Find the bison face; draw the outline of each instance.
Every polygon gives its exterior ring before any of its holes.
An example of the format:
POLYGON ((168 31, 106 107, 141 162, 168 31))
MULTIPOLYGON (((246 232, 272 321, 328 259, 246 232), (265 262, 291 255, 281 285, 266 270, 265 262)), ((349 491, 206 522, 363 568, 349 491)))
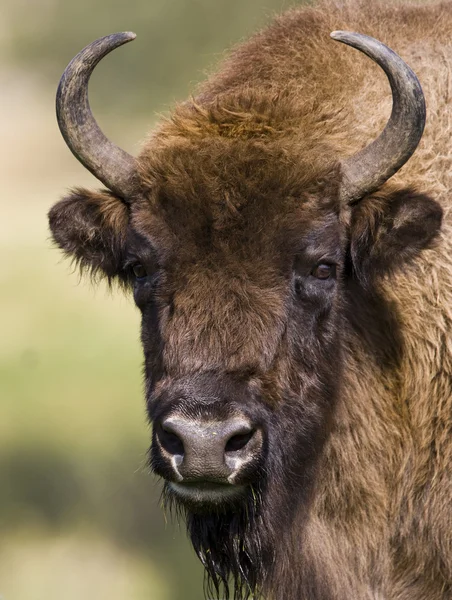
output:
POLYGON ((166 480, 165 495, 193 513, 237 511, 239 506, 250 512, 275 485, 273 474, 279 473, 277 487, 294 485, 294 476, 304 480, 323 443, 340 376, 341 360, 339 317, 345 244, 340 215, 336 170, 334 166, 310 180, 281 157, 282 168, 268 173, 268 150, 255 145, 228 144, 229 168, 223 170, 225 148, 207 143, 198 148, 195 161, 192 147, 179 147, 176 160, 165 151, 143 158, 152 177, 148 191, 132 206, 127 257, 136 302, 141 311, 148 411, 154 425, 151 463, 154 470, 166 480), (171 177, 168 181, 166 166, 172 159, 171 177), (282 480, 290 473, 291 482, 282 480))
POLYGON ((434 237, 442 216, 435 202, 409 191, 397 191, 365 199, 351 213, 340 207, 337 166, 333 165, 311 177, 307 168, 297 168, 302 161, 285 160, 286 152, 269 154, 261 146, 229 144, 229 167, 223 170, 225 148, 206 144, 195 151, 190 147, 180 148, 172 158, 163 153, 142 159, 153 180, 129 206, 111 194, 79 191, 52 208, 50 222, 55 241, 83 265, 120 280, 132 290, 141 313, 148 413, 154 425, 150 465, 165 481, 166 497, 179 503, 192 514, 249 514, 265 504, 277 511, 279 502, 288 504, 279 514, 289 515, 297 503, 291 503, 290 489, 309 498, 310 482, 331 421, 341 380, 343 332, 347 326, 350 284, 355 295, 372 285, 375 278, 401 265, 434 237))
POLYGON ((295 507, 307 506, 316 463, 328 432, 341 382, 343 333, 347 326, 350 284, 371 287, 375 276, 387 273, 428 243, 438 229, 441 214, 433 201, 412 192, 397 191, 364 200, 351 211, 340 206, 338 165, 317 168, 314 178, 300 155, 295 162, 286 149, 216 140, 214 144, 184 145, 143 156, 143 191, 129 206, 111 194, 78 192, 51 209, 50 224, 57 243, 84 264, 130 286, 142 315, 142 339, 145 357, 146 401, 153 426, 151 466, 165 481, 165 497, 186 509, 190 515, 223 514, 224 519, 273 510, 289 518, 295 507), (307 501, 292 503, 290 494, 293 489, 307 501))
POLYGON ((313 467, 327 430, 341 372, 340 313, 345 240, 338 195, 337 169, 334 165, 310 178, 280 151, 278 156, 256 145, 229 144, 228 148, 204 144, 193 161, 193 148, 179 148, 176 160, 163 153, 141 159, 152 177, 149 187, 128 207, 113 195, 76 193, 51 210, 50 223, 58 244, 83 262, 129 285, 142 315, 142 339, 145 357, 146 399, 153 427, 151 466, 165 481, 166 496, 195 514, 255 509, 269 491, 294 486, 297 476, 304 490, 306 475, 313 467), (282 166, 271 173, 267 165, 279 157, 282 166), (230 166, 223 169, 226 149, 230 166), (172 179, 167 178, 169 160, 172 179))

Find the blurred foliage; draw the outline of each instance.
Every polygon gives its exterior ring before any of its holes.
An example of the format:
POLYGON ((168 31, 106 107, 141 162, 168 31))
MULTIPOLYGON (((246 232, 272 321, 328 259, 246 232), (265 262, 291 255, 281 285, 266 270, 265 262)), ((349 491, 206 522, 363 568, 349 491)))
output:
POLYGON ((9 58, 21 66, 33 65, 40 75, 54 81, 61 75, 63 69, 76 52, 95 39, 116 31, 132 30, 138 34, 137 40, 103 61, 96 71, 96 81, 93 98, 103 106, 116 109, 118 105, 128 105, 129 110, 145 112, 149 115, 155 107, 172 102, 174 98, 183 98, 204 75, 203 71, 216 62, 227 48, 268 22, 272 15, 300 2, 285 0, 140 0, 98 0, 94 3, 90 0, 43 0, 34 3, 33 18, 24 20, 24 13, 29 7, 30 0, 8 0, 7 29, 9 33, 4 50, 9 58))
POLYGON ((135 554, 129 547, 113 547, 101 539, 94 537, 91 532, 75 533, 51 537, 42 531, 27 531, 7 540, 7 551, 0 549, 0 575, 2 598, 15 598, 23 600, 76 600, 92 598, 98 600, 148 600, 153 597, 162 600, 171 600, 170 586, 162 582, 156 570, 144 556, 135 554), (146 584, 150 580, 161 582, 158 587, 146 584))

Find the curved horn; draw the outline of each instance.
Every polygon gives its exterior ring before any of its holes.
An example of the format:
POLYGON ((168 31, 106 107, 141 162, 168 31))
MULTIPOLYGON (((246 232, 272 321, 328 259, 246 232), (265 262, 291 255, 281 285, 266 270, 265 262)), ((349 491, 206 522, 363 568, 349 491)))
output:
POLYGON ((136 35, 130 32, 124 32, 106 36, 95 41, 83 49, 69 64, 63 74, 58 87, 56 101, 57 118, 60 130, 67 145, 78 160, 96 177, 108 188, 121 197, 126 198, 132 194, 134 188, 133 183, 136 170, 136 162, 134 158, 107 139, 100 129, 91 112, 88 97, 88 85, 90 77, 94 69, 101 59, 116 48, 134 39, 136 35))
POLYGON ((333 39, 358 49, 377 63, 384 71, 388 78, 392 90, 393 104, 390 118, 383 131, 377 139, 353 156, 343 162, 343 179, 341 193, 344 201, 353 204, 364 196, 377 190, 406 163, 416 149, 423 134, 426 113, 424 97, 421 86, 415 74, 402 59, 389 48, 374 38, 365 35, 343 31, 335 31, 330 34, 333 39))

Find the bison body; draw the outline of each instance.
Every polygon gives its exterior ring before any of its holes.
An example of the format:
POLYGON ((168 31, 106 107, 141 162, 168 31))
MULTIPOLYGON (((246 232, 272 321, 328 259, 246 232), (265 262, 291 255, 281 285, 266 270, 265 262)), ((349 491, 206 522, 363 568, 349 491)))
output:
POLYGON ((148 412, 155 425, 150 464, 165 480, 165 496, 184 510, 191 539, 207 570, 209 590, 221 596, 230 582, 233 598, 259 597, 291 600, 445 600, 452 597, 452 109, 452 3, 404 4, 359 1, 327 2, 291 11, 235 50, 190 100, 177 106, 147 140, 128 180, 126 192, 76 190, 50 210, 50 225, 57 244, 84 267, 132 288, 141 312, 148 412), (342 200, 343 162, 378 137, 391 113, 391 92, 383 71, 366 56, 329 38, 332 30, 351 30, 377 38, 396 51, 418 76, 426 97, 427 119, 424 135, 412 159, 392 178, 350 203, 342 200))

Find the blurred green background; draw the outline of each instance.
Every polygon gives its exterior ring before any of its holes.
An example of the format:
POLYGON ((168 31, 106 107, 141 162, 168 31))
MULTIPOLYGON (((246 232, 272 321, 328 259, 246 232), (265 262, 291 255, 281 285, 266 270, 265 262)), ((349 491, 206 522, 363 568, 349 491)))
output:
POLYGON ((138 314, 130 299, 83 280, 50 244, 45 213, 73 185, 100 185, 74 159, 60 137, 54 116, 54 95, 60 75, 71 58, 90 41, 113 31, 132 30, 139 35, 135 42, 114 52, 97 67, 90 89, 93 111, 107 135, 133 154, 160 113, 167 111, 175 100, 184 98, 220 58, 226 48, 268 22, 273 14, 290 7, 285 0, 76 0, 3 0, 0 15, 0 162, 1 200, 0 239, 2 259, 0 269, 0 593, 1 600, 202 600, 202 571, 185 538, 184 524, 166 523, 159 505, 160 485, 146 472, 145 457, 150 438, 142 397, 138 314))

